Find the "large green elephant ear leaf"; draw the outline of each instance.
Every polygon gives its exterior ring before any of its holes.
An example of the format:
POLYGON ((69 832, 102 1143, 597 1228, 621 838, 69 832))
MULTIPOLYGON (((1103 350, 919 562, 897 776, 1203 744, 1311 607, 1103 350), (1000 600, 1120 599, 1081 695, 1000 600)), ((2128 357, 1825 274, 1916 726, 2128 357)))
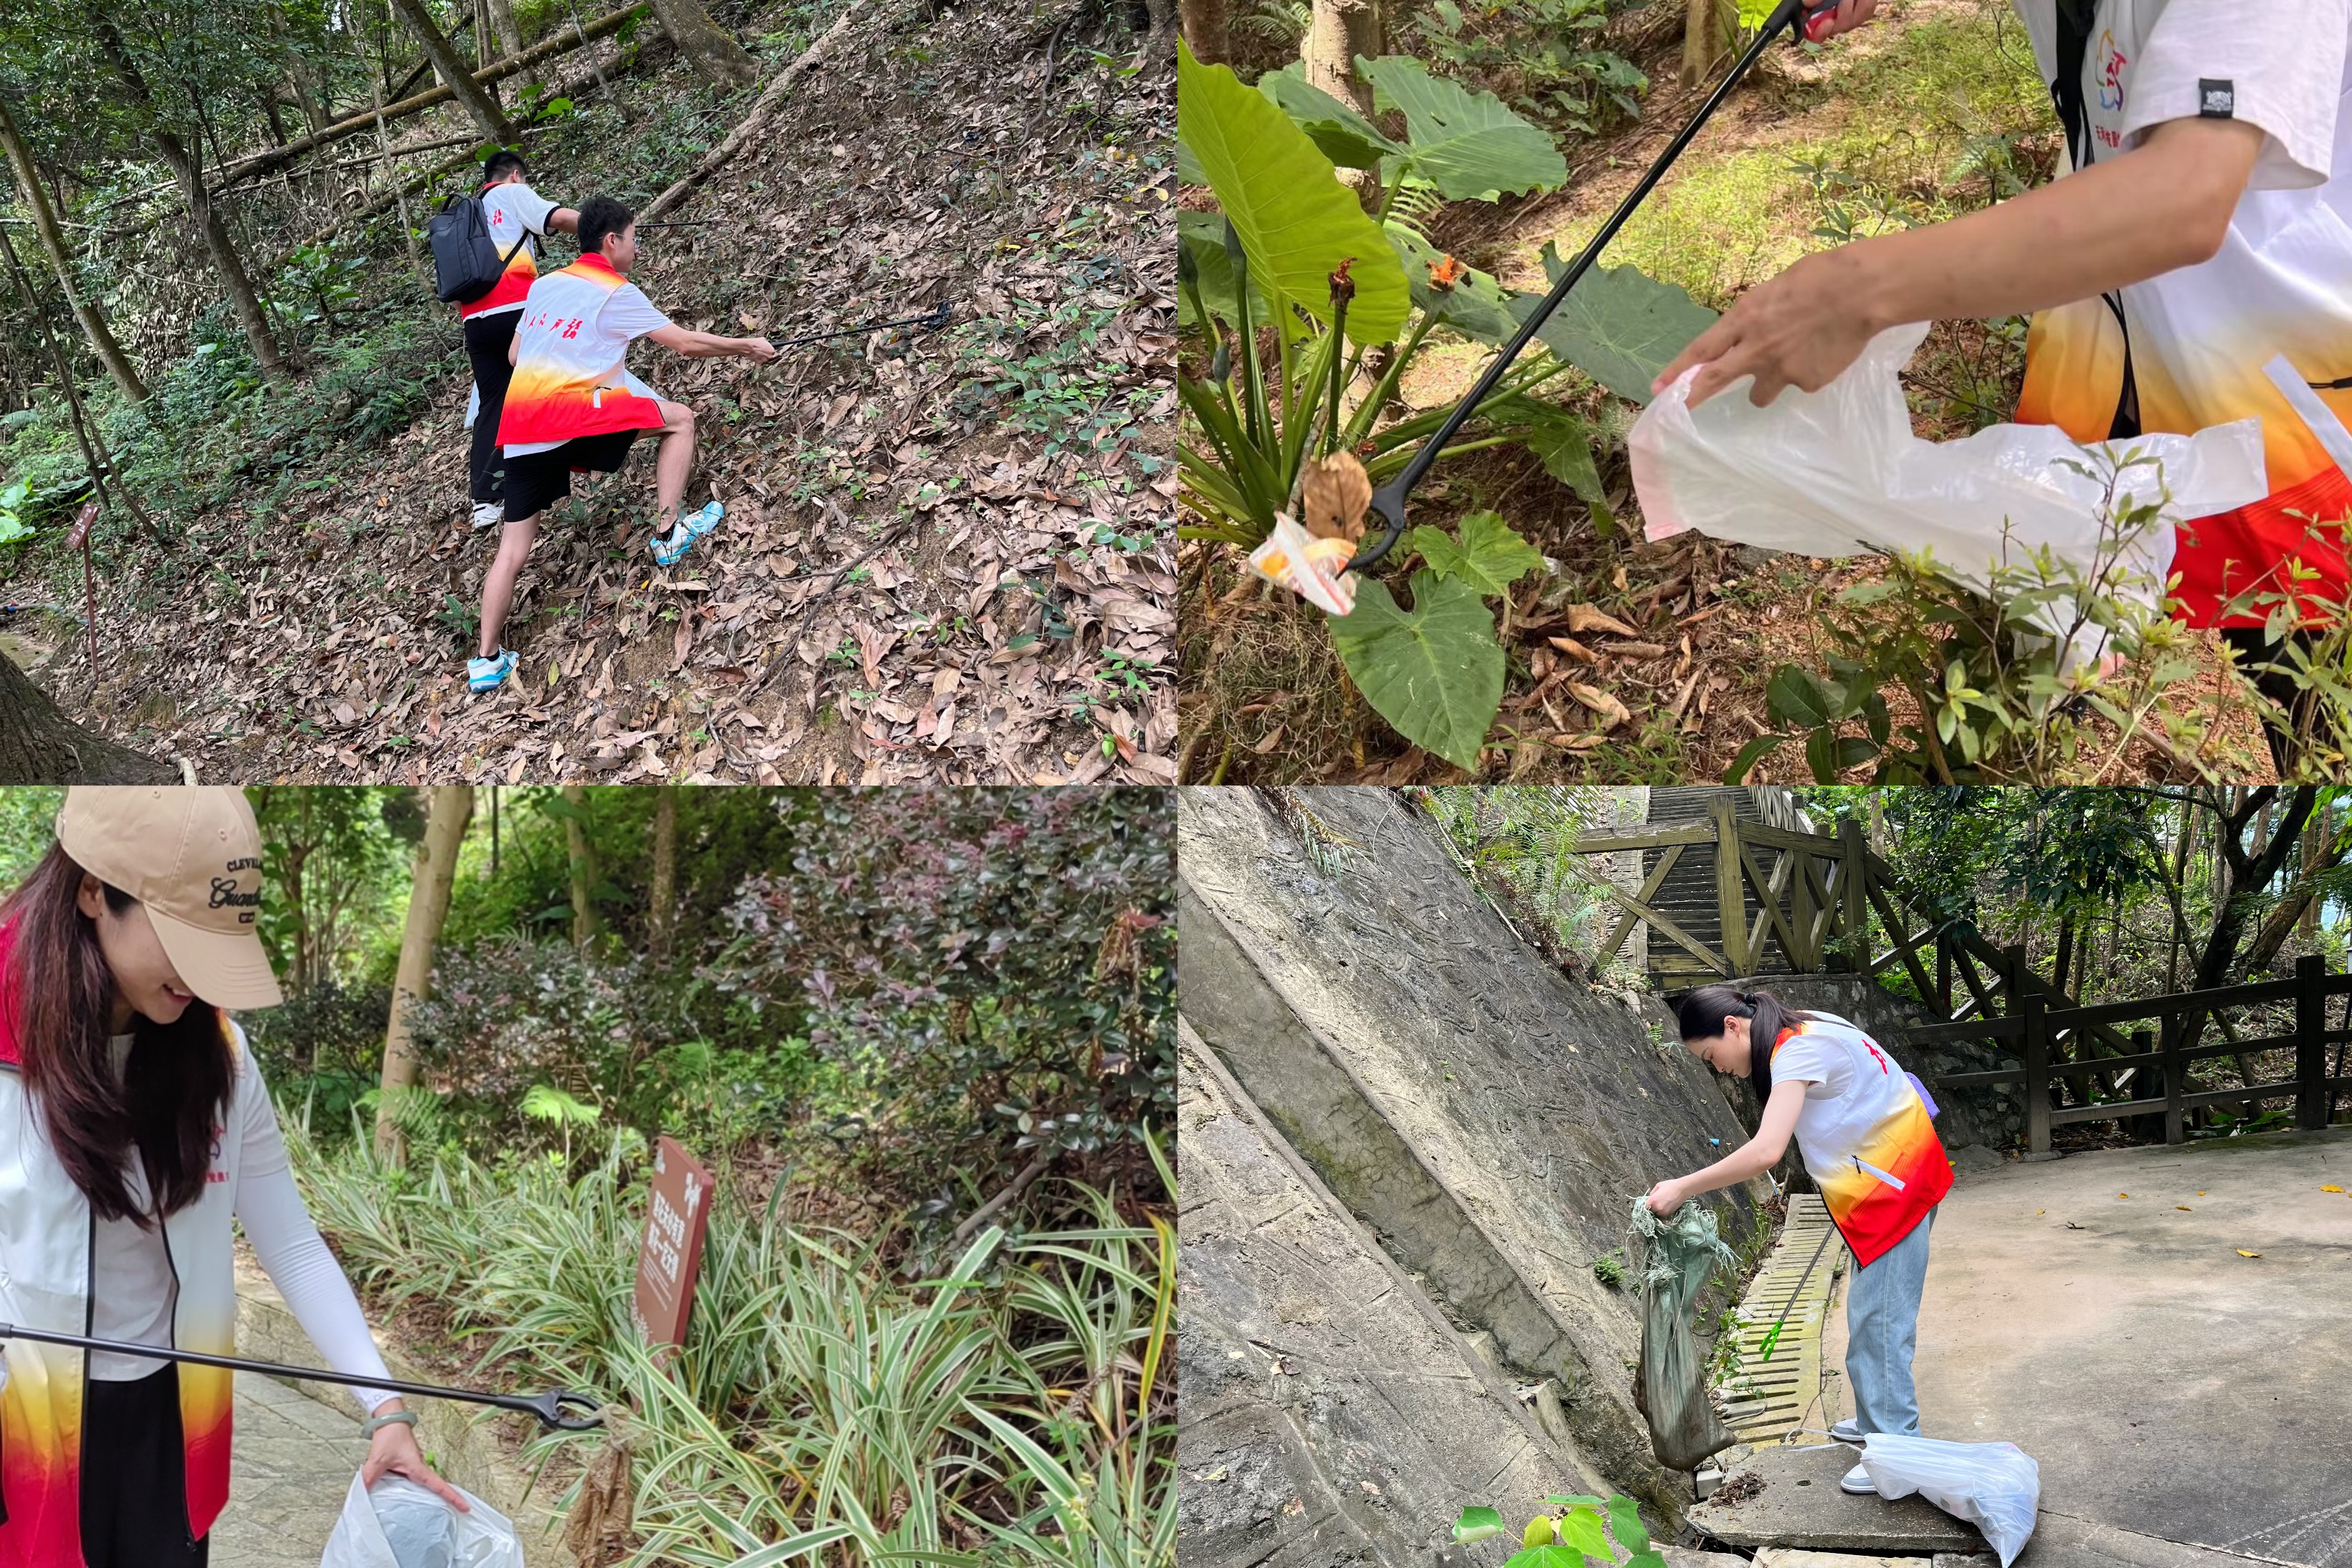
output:
MULTIPOLYGON (((1218 214, 1183 211, 1177 213, 1180 246, 1193 258, 1202 305, 1218 320, 1237 326, 1240 319, 1232 263, 1223 239, 1224 219, 1218 214)), ((1263 323, 1269 315, 1262 289, 1253 289, 1252 321, 1263 323)), ((1189 291, 1179 289, 1180 319, 1186 324, 1192 323, 1189 291)))
POLYGON ((1402 110, 1407 121, 1409 147, 1406 154, 1414 174, 1432 182, 1448 200, 1497 199, 1500 195, 1556 189, 1567 180, 1566 163, 1546 132, 1510 110, 1490 92, 1471 93, 1454 82, 1431 77, 1421 62, 1407 56, 1359 60, 1357 66, 1375 88, 1377 108, 1402 110))
POLYGON ((1356 291, 1347 315, 1347 337, 1361 346, 1391 342, 1403 327, 1411 304, 1402 268, 1384 233, 1336 176, 1334 166, 1282 109, 1240 82, 1225 67, 1202 67, 1180 43, 1179 133, 1242 242, 1254 284, 1262 293, 1285 299, 1327 324, 1331 321, 1328 277, 1348 261, 1356 291))
POLYGON ((1262 74, 1256 84, 1259 90, 1284 110, 1335 163, 1343 167, 1368 169, 1377 166, 1383 156, 1404 154, 1406 148, 1386 136, 1353 108, 1305 80, 1304 65, 1295 62, 1281 71, 1262 74))
MULTIPOLYGON (((1694 300, 1680 287, 1652 279, 1631 265, 1590 269, 1539 331, 1538 337, 1555 355, 1581 369, 1612 392, 1644 405, 1651 400, 1651 383, 1655 375, 1717 318, 1717 313, 1694 300)), ((1513 298, 1510 308, 1517 321, 1525 322, 1542 297, 1523 293, 1513 298)), ((1567 268, 1548 241, 1542 253, 1548 275, 1555 284, 1567 268)))
POLYGON ((1491 275, 1465 268, 1450 289, 1438 288, 1432 281, 1433 269, 1446 260, 1446 256, 1412 228, 1392 220, 1387 226, 1388 235, 1405 269, 1413 304, 1431 315, 1434 321, 1478 342, 1498 346, 1517 330, 1517 323, 1507 309, 1509 294, 1491 275))
POLYGON ((1359 578, 1352 614, 1328 621, 1334 645, 1365 700, 1404 737, 1464 769, 1475 768, 1483 741, 1499 709, 1506 665, 1492 616, 1475 587, 1423 569, 1412 577, 1412 610, 1402 610, 1379 579, 1359 578))

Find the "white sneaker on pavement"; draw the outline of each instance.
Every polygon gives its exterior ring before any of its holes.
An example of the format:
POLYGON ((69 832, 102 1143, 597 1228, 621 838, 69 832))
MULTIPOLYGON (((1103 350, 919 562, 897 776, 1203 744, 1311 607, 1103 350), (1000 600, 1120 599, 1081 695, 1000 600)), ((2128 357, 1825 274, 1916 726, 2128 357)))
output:
POLYGON ((1875 1487, 1865 1467, 1856 1465, 1842 1478, 1841 1488, 1846 1493, 1857 1495, 1875 1495, 1875 1487))
POLYGON ((1861 1443, 1865 1436, 1854 1418, 1849 1417, 1836 1422, 1830 1429, 1830 1434, 1834 1440, 1850 1443, 1861 1443))

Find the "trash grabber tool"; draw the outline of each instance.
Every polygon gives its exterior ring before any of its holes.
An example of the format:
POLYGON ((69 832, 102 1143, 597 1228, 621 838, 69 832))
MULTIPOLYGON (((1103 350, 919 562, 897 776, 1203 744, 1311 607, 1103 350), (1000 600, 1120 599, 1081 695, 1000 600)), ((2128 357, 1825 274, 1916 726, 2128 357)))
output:
POLYGON ((1834 15, 1838 0, 1780 0, 1757 37, 1527 320, 1442 425, 1418 449, 1405 468, 1373 495, 1370 506, 1385 525, 1377 542, 1349 563, 1349 570, 1363 570, 1378 563, 1395 544, 1406 527, 1405 509, 1410 494, 1440 454, 1610 242, 1726 99, 1784 28, 1796 28, 1796 37, 1815 40, 1834 15))
POLYGON ((1834 1225, 1826 1226, 1823 1236, 1806 1268, 1800 1276, 1779 1318, 1759 1346, 1759 1360, 1766 1362, 1769 1361, 1798 1295, 1801 1292, 1813 1268, 1818 1263, 1832 1237, 1839 1234, 1834 1225))
POLYGON ((585 1393, 555 1390, 531 1396, 497 1394, 272 1363, 240 1358, 30 1329, 0 1321, 0 1341, 21 1340, 255 1373, 272 1376, 378 1389, 406 1395, 478 1404, 533 1415, 546 1428, 574 1431, 601 1427, 600 1402, 585 1393), (584 1415, 567 1414, 567 1407, 588 1413, 584 1415))

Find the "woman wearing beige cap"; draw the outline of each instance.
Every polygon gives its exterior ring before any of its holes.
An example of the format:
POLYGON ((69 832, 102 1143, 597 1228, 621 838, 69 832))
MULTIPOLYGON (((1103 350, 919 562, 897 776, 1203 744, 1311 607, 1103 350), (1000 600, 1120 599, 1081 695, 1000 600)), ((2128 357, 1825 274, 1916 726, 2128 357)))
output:
MULTIPOLYGON (((0 1323, 225 1355, 234 1351, 232 1216, 328 1363, 347 1374, 387 1376, 352 1291, 295 1190, 272 1105, 242 1032, 223 1009, 275 1005, 281 996, 254 928, 261 882, 259 837, 251 808, 235 788, 79 788, 68 790, 49 854, 0 909, 0 1323)), ((14 1341, 0 1352, 0 1568, 184 1568, 206 1563, 209 1530, 228 1498, 232 1373, 219 1369, 14 1341)), ((359 1389, 372 1445, 364 1479, 399 1472, 467 1506, 425 1464, 398 1398, 359 1389)))

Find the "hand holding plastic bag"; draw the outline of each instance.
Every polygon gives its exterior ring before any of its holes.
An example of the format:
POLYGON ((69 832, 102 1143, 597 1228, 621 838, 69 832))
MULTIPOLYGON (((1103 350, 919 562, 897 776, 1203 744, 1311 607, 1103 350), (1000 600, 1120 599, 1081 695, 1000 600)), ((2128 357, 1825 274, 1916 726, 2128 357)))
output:
POLYGON ((2007 1442, 1961 1443, 1874 1433, 1866 1436, 1861 1461, 1880 1497, 1892 1500, 1916 1492, 1945 1511, 1978 1526, 2006 1568, 2023 1549, 2036 1524, 2039 1492, 2038 1465, 2018 1447, 2007 1442))
MULTIPOLYGON (((1694 410, 1686 402, 1693 368, 1649 405, 1629 435, 1632 473, 1652 541, 1694 528, 1715 538, 1813 556, 1929 552, 1948 573, 1981 591, 2000 566, 2027 567, 2039 546, 2087 583, 2121 566, 2131 596, 2158 605, 2174 552, 2174 529, 2158 525, 2121 542, 2101 514, 2105 485, 2074 441, 2054 426, 1998 425, 1951 443, 1916 437, 1897 375, 1928 331, 1923 322, 1880 332, 1849 368, 1816 394, 1790 388, 1764 409, 1748 401, 1745 378, 1694 410)), ((2116 460, 2128 449, 2158 460, 2120 473, 2114 511, 2169 489, 2166 523, 2231 510, 2268 494, 2259 420, 2249 418, 2187 436, 2156 435, 2103 445, 2116 460)))
POLYGON ((515 1528, 505 1517, 476 1496, 460 1489, 472 1511, 460 1514, 428 1489, 397 1476, 386 1475, 370 1490, 355 1475, 341 1514, 325 1549, 320 1568, 524 1568, 524 1557, 515 1528))

